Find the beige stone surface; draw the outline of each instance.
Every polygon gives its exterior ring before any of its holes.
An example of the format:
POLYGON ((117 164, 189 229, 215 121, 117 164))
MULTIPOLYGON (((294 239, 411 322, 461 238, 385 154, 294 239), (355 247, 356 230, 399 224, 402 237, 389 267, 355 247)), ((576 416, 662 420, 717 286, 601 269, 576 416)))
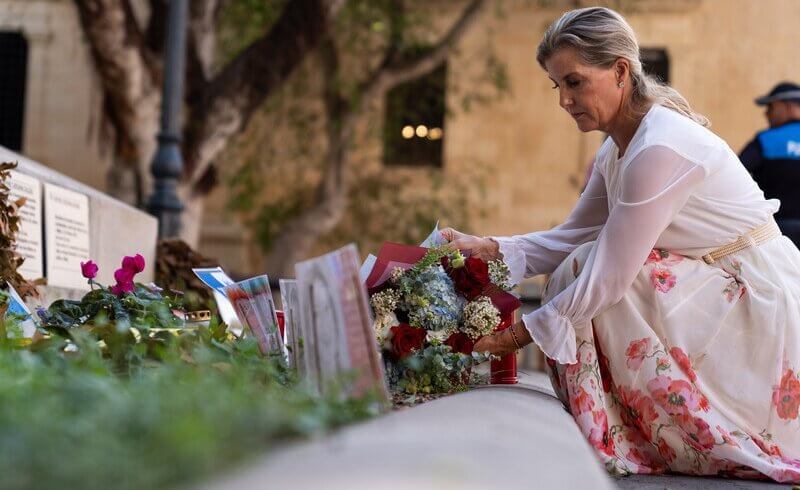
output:
POLYGON ((119 267, 123 256, 141 253, 146 261, 146 267, 142 274, 137 276, 137 281, 145 283, 152 281, 154 277, 157 234, 157 220, 151 215, 132 207, 78 181, 65 176, 28 158, 0 147, 0 161, 19 161, 18 171, 37 178, 43 182, 49 182, 89 196, 90 244, 90 256, 99 266, 98 282, 106 285, 114 283, 113 273, 119 267))
POLYGON ((99 80, 95 72, 89 49, 85 41, 74 4, 68 0, 0 0, 0 30, 20 31, 27 40, 29 52, 22 153, 68 176, 100 190, 106 189, 106 175, 112 156, 113 140, 103 123, 102 110, 103 99, 99 80))
POLYGON ((198 486, 203 489, 312 489, 317 488, 350 490, 385 489, 587 489, 600 490, 614 488, 614 484, 599 463, 571 417, 553 395, 546 377, 539 373, 525 375, 521 384, 516 386, 490 386, 436 400, 413 408, 395 412, 359 425, 345 428, 327 438, 280 448, 221 479, 198 486))

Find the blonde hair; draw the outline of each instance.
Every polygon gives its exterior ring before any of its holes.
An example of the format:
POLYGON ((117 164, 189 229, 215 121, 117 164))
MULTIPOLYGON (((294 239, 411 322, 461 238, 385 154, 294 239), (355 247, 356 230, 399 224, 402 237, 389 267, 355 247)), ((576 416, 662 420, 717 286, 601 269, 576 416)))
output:
POLYGON ((704 116, 694 111, 684 97, 676 90, 666 85, 652 76, 643 72, 638 42, 632 28, 620 14, 610 9, 602 7, 592 7, 568 11, 550 25, 537 49, 537 61, 544 69, 546 60, 561 48, 568 47, 574 48, 582 62, 588 65, 604 68, 611 68, 620 57, 629 61, 632 87, 630 110, 637 114, 643 114, 649 104, 656 103, 686 116, 705 127, 711 126, 709 120, 704 116))

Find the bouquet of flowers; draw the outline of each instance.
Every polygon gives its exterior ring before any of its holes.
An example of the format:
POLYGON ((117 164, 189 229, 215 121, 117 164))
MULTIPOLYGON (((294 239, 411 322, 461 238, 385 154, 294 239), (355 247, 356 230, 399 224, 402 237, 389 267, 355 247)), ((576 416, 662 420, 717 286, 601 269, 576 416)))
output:
POLYGON ((482 337, 512 324, 514 311, 520 306, 519 300, 508 292, 511 288, 508 267, 500 260, 487 262, 475 257, 465 257, 458 251, 445 246, 426 248, 386 243, 381 249, 366 283, 375 317, 374 330, 383 354, 390 390, 410 394, 448 392, 465 388, 471 382, 472 366, 490 359, 489 354, 473 352, 474 343, 482 337))

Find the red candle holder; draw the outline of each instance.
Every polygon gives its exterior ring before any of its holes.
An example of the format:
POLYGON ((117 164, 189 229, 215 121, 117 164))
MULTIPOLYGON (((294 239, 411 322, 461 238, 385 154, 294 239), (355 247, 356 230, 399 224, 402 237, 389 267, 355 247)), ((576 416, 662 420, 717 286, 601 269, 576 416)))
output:
POLYGON ((285 338, 285 321, 284 312, 281 310, 276 310, 277 319, 278 323, 279 330, 282 337, 285 338))
MULTIPOLYGON (((518 382, 516 359, 516 352, 512 352, 500 358, 499 360, 491 361, 491 373, 490 380, 491 384, 517 384, 518 382)), ((510 328, 514 323, 514 314, 513 311, 508 314, 503 316, 501 322, 495 330, 497 332, 510 328)))

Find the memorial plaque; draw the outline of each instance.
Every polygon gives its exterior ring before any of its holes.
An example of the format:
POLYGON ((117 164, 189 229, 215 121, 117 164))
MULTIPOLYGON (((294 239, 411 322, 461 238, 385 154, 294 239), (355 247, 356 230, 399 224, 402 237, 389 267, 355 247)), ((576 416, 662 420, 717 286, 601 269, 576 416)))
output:
POLYGON ((301 377, 304 375, 304 369, 305 363, 301 331, 300 330, 300 311, 297 284, 296 280, 284 279, 279 280, 282 307, 284 315, 285 344, 288 351, 288 363, 290 367, 296 369, 301 377))
POLYGON ((386 394, 383 366, 372 327, 372 320, 367 300, 367 292, 359 276, 359 258, 355 245, 351 244, 343 248, 320 257, 296 264, 297 287, 300 305, 301 329, 303 333, 306 378, 314 388, 322 392, 326 390, 329 381, 354 372, 356 377, 352 389, 357 395, 375 387, 386 394))
POLYGON ((45 182, 44 187, 45 243, 46 273, 48 285, 88 290, 89 286, 86 279, 82 277, 80 263, 90 260, 89 203, 88 196, 45 182))
POLYGON ((19 209, 20 223, 20 228, 17 236, 16 251, 25 259, 18 271, 25 279, 32 280, 44 277, 42 229, 42 195, 41 184, 38 179, 16 171, 10 171, 10 178, 8 182, 11 200, 16 201, 21 198, 25 198, 25 204, 19 209))

